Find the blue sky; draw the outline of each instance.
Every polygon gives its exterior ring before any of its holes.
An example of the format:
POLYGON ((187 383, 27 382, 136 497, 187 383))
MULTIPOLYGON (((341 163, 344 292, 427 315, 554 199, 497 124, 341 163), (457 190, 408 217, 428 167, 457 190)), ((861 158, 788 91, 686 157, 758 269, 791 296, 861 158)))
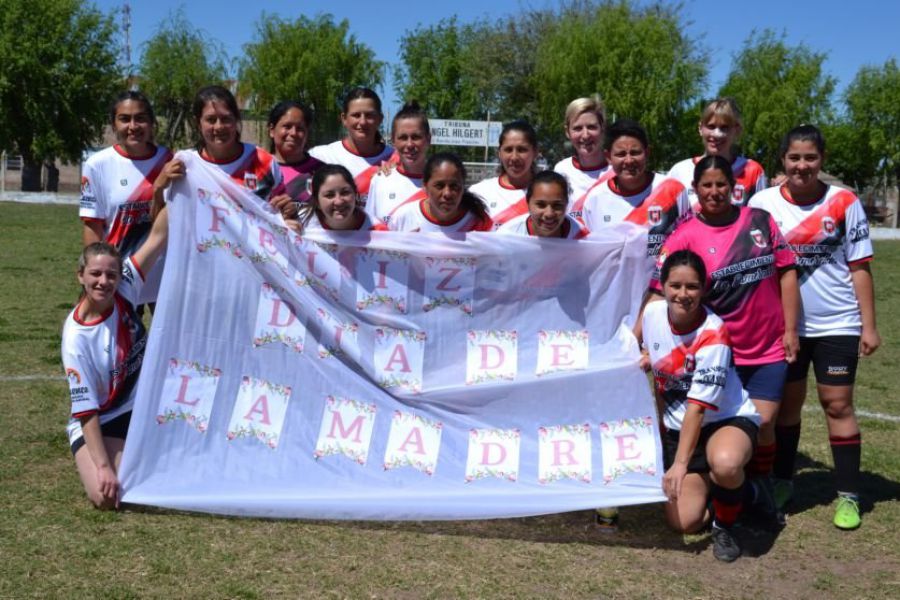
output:
MULTIPOLYGON (((689 34, 703 43, 711 52, 709 94, 714 93, 727 75, 733 55, 753 31, 767 28, 786 32, 789 44, 804 43, 814 50, 828 54, 826 70, 838 79, 838 91, 843 90, 862 65, 881 65, 889 58, 898 56, 900 48, 897 26, 900 21, 900 2, 869 0, 842 1, 830 0, 757 0, 741 3, 718 0, 684 0, 683 11, 689 34)), ((515 0, 429 2, 286 0, 251 2, 232 0, 195 0, 185 3, 174 0, 131 0, 133 63, 138 61, 142 44, 151 37, 159 24, 172 11, 182 5, 189 20, 224 45, 230 57, 239 56, 243 45, 253 40, 257 20, 263 11, 290 18, 305 14, 331 13, 338 20, 346 18, 357 38, 373 48, 378 58, 391 64, 398 63, 399 41, 405 31, 457 14, 462 21, 505 16, 526 8, 556 7, 558 3, 541 0, 526 2, 515 0)), ((125 4, 120 0, 100 0, 95 3, 101 10, 110 11, 125 4)), ((389 80, 384 87, 384 99, 389 107, 397 102, 389 80)))

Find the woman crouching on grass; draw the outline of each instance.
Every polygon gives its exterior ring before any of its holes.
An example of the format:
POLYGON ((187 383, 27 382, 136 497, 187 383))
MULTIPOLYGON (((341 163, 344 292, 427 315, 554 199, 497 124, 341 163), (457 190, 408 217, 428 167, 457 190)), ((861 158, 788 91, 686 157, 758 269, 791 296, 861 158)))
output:
POLYGON ((538 173, 529 184, 526 193, 528 212, 504 223, 497 232, 548 238, 579 239, 588 235, 589 231, 567 213, 569 194, 568 182, 564 175, 550 170, 538 173))
POLYGON ((146 331, 134 308, 144 283, 144 274, 150 270, 165 247, 168 229, 167 211, 164 207, 157 217, 148 238, 134 254, 124 260, 116 248, 104 242, 95 242, 84 247, 79 261, 78 280, 82 287, 81 299, 65 321, 62 336, 62 360, 69 385, 72 407, 67 433, 78 471, 88 497, 97 508, 110 509, 118 506, 119 484, 117 473, 130 420, 137 380, 142 363, 146 340, 146 331))
POLYGON ((730 563, 740 556, 741 549, 733 528, 741 512, 744 496, 744 468, 752 457, 760 419, 735 370, 727 331, 723 321, 701 304, 707 279, 703 260, 691 250, 679 250, 668 256, 662 266, 660 276, 665 302, 648 303, 643 315, 643 340, 648 349, 658 396, 664 401, 665 411, 663 417, 666 430, 663 439, 665 470, 662 487, 669 500, 665 509, 668 523, 679 532, 692 533, 699 531, 707 521, 707 499, 711 495, 713 510, 712 536, 714 557, 730 563))

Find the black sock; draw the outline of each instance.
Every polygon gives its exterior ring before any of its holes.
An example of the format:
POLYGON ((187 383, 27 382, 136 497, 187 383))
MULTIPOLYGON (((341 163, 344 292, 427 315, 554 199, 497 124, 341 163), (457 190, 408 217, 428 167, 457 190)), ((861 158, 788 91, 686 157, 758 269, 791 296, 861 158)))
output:
POLYGON ((835 482, 837 491, 855 494, 859 493, 860 466, 861 460, 861 435, 858 433, 852 436, 847 437, 829 436, 835 469, 835 482))
POLYGON ((773 466, 773 473, 776 479, 792 480, 794 475, 796 458, 801 432, 801 422, 796 423, 798 424, 785 426, 775 426, 775 432, 777 449, 775 460, 773 466))

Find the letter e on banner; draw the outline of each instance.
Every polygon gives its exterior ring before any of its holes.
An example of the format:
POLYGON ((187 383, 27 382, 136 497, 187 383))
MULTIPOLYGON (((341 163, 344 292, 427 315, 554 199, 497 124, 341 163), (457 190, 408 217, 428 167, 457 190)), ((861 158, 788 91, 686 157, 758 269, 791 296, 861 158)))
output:
POLYGON ((656 425, 654 418, 644 417, 603 422, 599 426, 601 438, 604 484, 609 484, 621 477, 633 474, 655 476, 657 471, 656 425))
POLYGON ((587 330, 541 330, 538 334, 538 357, 536 371, 537 376, 563 371, 585 370, 588 366, 589 356, 589 335, 587 330))

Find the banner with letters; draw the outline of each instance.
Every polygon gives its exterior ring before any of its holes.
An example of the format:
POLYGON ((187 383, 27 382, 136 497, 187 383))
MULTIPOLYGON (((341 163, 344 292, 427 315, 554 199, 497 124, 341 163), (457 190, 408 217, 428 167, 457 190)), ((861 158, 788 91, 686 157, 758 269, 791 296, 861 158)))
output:
POLYGON ((170 235, 161 293, 154 316, 121 471, 125 502, 186 510, 249 516, 342 519, 461 519, 510 517, 661 501, 662 466, 656 412, 645 374, 637 366, 640 351, 630 330, 649 274, 645 234, 629 224, 580 241, 548 240, 483 232, 453 238, 438 234, 383 232, 320 232, 297 235, 267 205, 203 160, 181 153, 188 175, 170 188, 169 200, 170 235))

